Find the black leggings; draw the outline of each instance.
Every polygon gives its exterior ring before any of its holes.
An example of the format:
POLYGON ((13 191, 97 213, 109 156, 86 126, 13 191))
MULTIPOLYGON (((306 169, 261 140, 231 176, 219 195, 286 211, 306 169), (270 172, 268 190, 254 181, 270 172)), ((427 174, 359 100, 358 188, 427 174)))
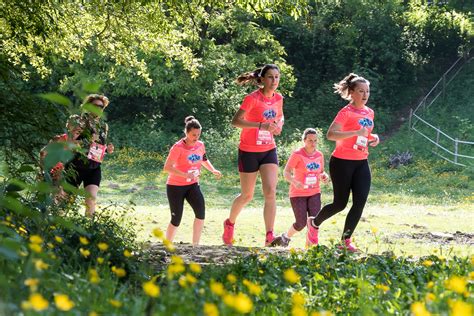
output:
POLYGON ((330 169, 330 174, 333 186, 334 196, 333 203, 324 206, 314 220, 314 224, 318 226, 327 219, 344 209, 347 205, 350 193, 352 190, 352 198, 353 204, 347 215, 343 232, 342 239, 350 238, 356 227, 360 219, 361 215, 369 194, 371 182, 371 173, 367 160, 348 160, 331 157, 329 165, 330 169))
POLYGON ((201 191, 198 183, 194 183, 194 184, 182 186, 171 185, 167 185, 167 195, 170 207, 171 213, 171 224, 177 227, 179 226, 182 218, 185 198, 190 205, 193 209, 196 218, 203 220, 205 219, 205 204, 204 197, 201 191))

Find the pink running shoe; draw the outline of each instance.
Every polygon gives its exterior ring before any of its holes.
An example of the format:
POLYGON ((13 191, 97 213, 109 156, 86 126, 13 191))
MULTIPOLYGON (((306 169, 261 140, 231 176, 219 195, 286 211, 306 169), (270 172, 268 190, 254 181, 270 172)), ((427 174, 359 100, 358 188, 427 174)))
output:
POLYGON ((230 219, 226 219, 223 224, 224 224, 224 231, 222 237, 223 243, 231 247, 234 241, 233 235, 234 237, 234 227, 235 223, 233 224, 228 220, 230 219))
POLYGON ((274 245, 272 244, 275 238, 274 235, 273 231, 269 231, 266 233, 265 246, 266 247, 274 247, 274 245))
POLYGON ((306 242, 307 246, 316 246, 318 243, 318 237, 319 229, 314 227, 312 224, 314 217, 308 217, 307 224, 307 231, 306 242))
POLYGON ((355 253, 355 252, 359 252, 358 248, 352 243, 351 238, 349 238, 344 240, 344 245, 338 246, 339 249, 347 250, 347 251, 355 253))

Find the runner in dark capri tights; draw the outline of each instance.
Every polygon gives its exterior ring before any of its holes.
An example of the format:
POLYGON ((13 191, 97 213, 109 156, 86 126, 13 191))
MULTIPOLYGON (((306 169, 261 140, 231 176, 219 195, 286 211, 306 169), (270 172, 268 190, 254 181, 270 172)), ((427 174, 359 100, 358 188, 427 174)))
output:
POLYGON ((330 127, 327 134, 328 139, 336 142, 336 147, 330 159, 329 167, 334 193, 333 203, 324 206, 317 216, 308 218, 307 240, 313 245, 318 245, 319 226, 326 220, 346 208, 351 191, 353 203, 347 215, 342 236, 343 248, 353 252, 359 251, 352 242, 351 237, 361 217, 370 190, 371 180, 371 175, 368 163, 368 146, 376 146, 379 142, 379 136, 371 133, 374 127, 374 111, 366 106, 370 94, 369 81, 355 74, 351 73, 335 85, 335 90, 341 97, 351 102, 340 110, 330 127))

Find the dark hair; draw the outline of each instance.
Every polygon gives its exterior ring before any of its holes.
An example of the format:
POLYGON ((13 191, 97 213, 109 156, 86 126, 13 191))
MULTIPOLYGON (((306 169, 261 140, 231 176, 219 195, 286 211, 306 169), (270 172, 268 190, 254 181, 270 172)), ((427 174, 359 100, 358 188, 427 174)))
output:
POLYGON ((302 138, 303 141, 306 140, 307 136, 312 134, 317 135, 317 133, 316 129, 312 128, 306 128, 303 133, 302 138))
POLYGON ((105 109, 108 105, 109 104, 109 100, 106 96, 97 94, 90 94, 84 99, 83 104, 91 103, 96 100, 100 100, 103 104, 103 108, 105 109))
POLYGON ((185 134, 193 129, 200 129, 202 128, 201 125, 197 119, 196 120, 194 116, 189 116, 184 119, 185 124, 185 134))
POLYGON ((334 84, 335 93, 338 93, 343 99, 351 101, 350 95, 350 91, 354 90, 358 83, 365 83, 370 86, 370 82, 366 79, 356 74, 352 73, 351 73, 345 77, 339 82, 334 84))
POLYGON ((236 80, 237 84, 242 86, 246 84, 251 83, 255 85, 260 85, 261 83, 261 78, 265 76, 266 72, 271 69, 274 69, 280 72, 280 70, 278 66, 274 64, 265 64, 263 67, 255 69, 254 71, 244 73, 239 76, 236 80))

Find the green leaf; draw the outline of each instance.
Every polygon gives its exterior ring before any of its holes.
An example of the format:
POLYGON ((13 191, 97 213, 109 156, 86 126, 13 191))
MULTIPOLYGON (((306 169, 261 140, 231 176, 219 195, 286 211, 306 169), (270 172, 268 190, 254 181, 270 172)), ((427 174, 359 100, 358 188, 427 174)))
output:
POLYGON ((98 92, 100 88, 103 83, 103 81, 95 81, 91 82, 83 82, 82 85, 82 90, 89 93, 98 93, 98 92))
POLYGON ((20 258, 17 252, 21 247, 21 246, 22 245, 17 242, 10 239, 5 239, 1 241, 0 246, 0 256, 5 258, 6 259, 11 261, 15 261, 19 259, 20 258))
POLYGON ((103 115, 103 110, 97 106, 93 104, 89 103, 85 103, 87 104, 82 105, 82 111, 85 112, 89 112, 99 117, 102 117, 103 115))
POLYGON ((64 144, 62 143, 50 143, 46 148, 47 155, 44 159, 44 162, 45 170, 49 170, 55 166, 58 162, 66 163, 70 161, 73 157, 73 152, 65 148, 64 144))
POLYGON ((27 184, 22 181, 16 179, 12 179, 8 184, 5 190, 8 192, 16 192, 24 190, 27 186, 27 184))
POLYGON ((76 225, 72 222, 65 219, 63 218, 57 217, 55 218, 54 218, 53 222, 65 228, 73 230, 81 234, 85 235, 88 233, 81 227, 76 225))
POLYGON ((35 168, 33 166, 29 165, 25 165, 21 166, 18 170, 18 172, 22 173, 27 172, 31 172, 35 171, 35 168))
POLYGON ((66 106, 71 106, 72 104, 72 102, 66 97, 60 94, 56 93, 47 93, 43 94, 38 94, 38 96, 53 103, 55 103, 66 106))

